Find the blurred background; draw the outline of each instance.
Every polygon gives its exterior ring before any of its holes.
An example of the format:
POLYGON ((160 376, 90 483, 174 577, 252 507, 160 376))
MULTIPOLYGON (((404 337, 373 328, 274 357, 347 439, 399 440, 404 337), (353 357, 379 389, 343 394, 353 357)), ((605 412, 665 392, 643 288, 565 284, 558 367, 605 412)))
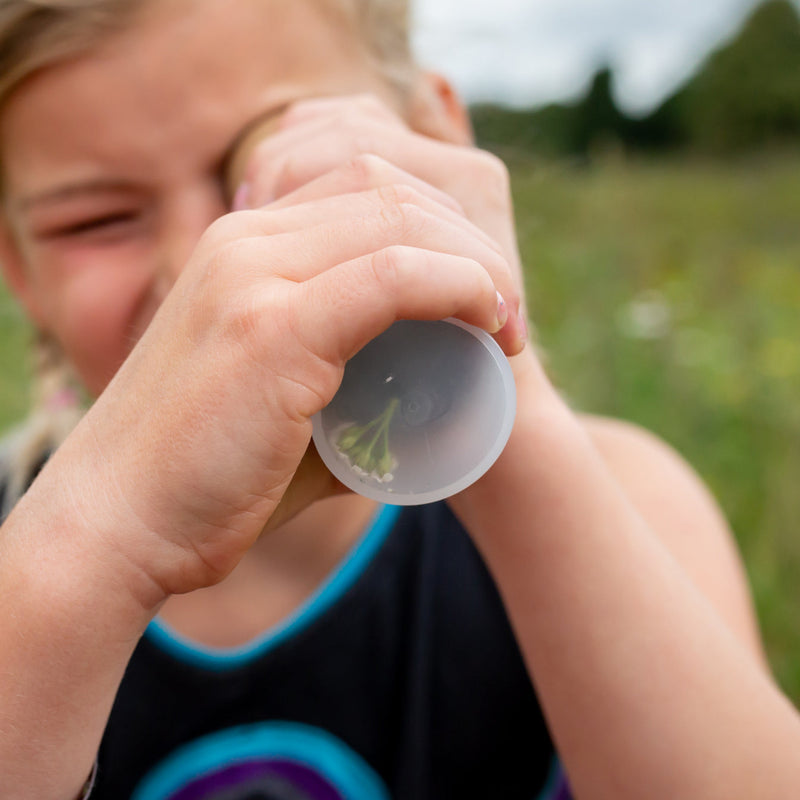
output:
POLYGON ((478 142, 502 156, 510 166, 532 315, 551 374, 577 409, 624 417, 656 431, 689 459, 716 495, 734 529, 746 563, 770 659, 779 682, 796 704, 800 704, 800 119, 800 4, 782 0, 521 0, 416 0, 418 55, 424 63, 449 75, 470 104, 478 142))
MULTIPOLYGON (((717 496, 734 529, 747 566, 771 663, 784 690, 800 706, 800 269, 800 11, 791 0, 525 0, 415 0, 416 48, 422 62, 449 75, 471 107, 478 142, 502 156, 510 166, 532 315, 552 375, 576 408, 631 419, 660 434, 689 459, 717 496)), ((30 332, 0 286, 0 429, 23 417, 28 404, 29 368, 25 354, 30 332)))

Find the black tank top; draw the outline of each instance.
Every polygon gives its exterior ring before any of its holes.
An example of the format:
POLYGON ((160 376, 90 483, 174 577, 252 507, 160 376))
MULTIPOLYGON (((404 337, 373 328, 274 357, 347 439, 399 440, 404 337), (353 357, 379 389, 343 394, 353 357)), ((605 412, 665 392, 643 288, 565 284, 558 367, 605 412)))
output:
POLYGON ((289 619, 243 648, 217 651, 181 639, 156 620, 139 643, 122 682, 101 747, 94 800, 388 800, 442 800, 446 798, 561 800, 568 796, 548 732, 495 585, 471 541, 444 503, 412 508, 385 507, 378 513, 368 531, 312 598, 289 619))

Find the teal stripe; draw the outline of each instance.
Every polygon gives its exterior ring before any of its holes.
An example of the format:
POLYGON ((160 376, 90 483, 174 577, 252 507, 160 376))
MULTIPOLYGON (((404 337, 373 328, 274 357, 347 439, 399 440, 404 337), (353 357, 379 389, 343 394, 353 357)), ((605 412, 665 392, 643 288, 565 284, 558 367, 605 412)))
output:
POLYGON ((331 783, 348 800, 389 800, 389 794, 382 780, 360 756, 332 734, 317 728, 290 722, 269 722, 237 727, 211 734, 179 748, 147 775, 132 795, 131 800, 167 800, 196 780, 237 764, 253 760, 288 759, 308 766, 331 783))
POLYGON ((555 752, 552 757, 548 775, 543 788, 537 796, 535 800, 557 800, 563 796, 562 789, 564 782, 564 771, 557 754, 555 752))
POLYGON ((384 505, 376 514, 362 538, 314 594, 291 615, 256 639, 242 646, 233 648, 218 648, 202 645, 180 635, 158 618, 154 619, 148 627, 145 634, 149 640, 174 657, 192 665, 215 671, 234 669, 262 656, 306 628, 336 603, 359 578, 377 553, 395 524, 401 510, 400 506, 384 505))

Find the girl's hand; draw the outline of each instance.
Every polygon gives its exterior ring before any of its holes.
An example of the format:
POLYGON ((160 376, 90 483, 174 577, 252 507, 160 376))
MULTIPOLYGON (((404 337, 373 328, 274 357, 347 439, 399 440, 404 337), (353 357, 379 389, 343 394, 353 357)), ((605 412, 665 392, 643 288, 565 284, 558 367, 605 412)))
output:
MULTIPOLYGON (((496 333, 506 320, 496 290, 513 286, 510 266, 490 240, 433 189, 380 179, 378 188, 344 192, 334 190, 335 177, 327 174, 328 196, 227 215, 211 226, 139 343, 102 396, 39 476, 55 514, 118 564, 145 606, 153 607, 169 593, 184 592, 216 582, 230 571, 272 518, 310 442, 311 417, 331 400, 340 383, 344 364, 357 350, 399 318, 436 319, 452 316, 496 333)), ((351 171, 370 176, 374 159, 351 162, 351 171)))
POLYGON ((508 304, 510 323, 499 340, 505 349, 515 352, 526 338, 524 303, 520 303, 523 281, 515 234, 508 172, 500 158, 466 144, 472 133, 463 129, 459 141, 447 141, 412 131, 406 123, 378 99, 368 94, 351 97, 316 98, 295 103, 281 114, 266 116, 260 125, 254 125, 240 143, 230 163, 229 182, 238 202, 252 207, 299 202, 333 193, 362 190, 369 185, 378 186, 398 179, 421 190, 435 193, 436 199, 467 217, 493 241, 511 266, 510 282, 499 287, 508 304), (388 176, 389 164, 403 173, 403 177, 388 176))
MULTIPOLYGON (((508 322, 495 337, 510 357, 522 351, 527 338, 526 314, 522 291, 522 275, 516 243, 507 169, 500 160, 467 144, 472 133, 455 122, 449 128, 440 121, 437 133, 450 138, 446 140, 416 133, 394 112, 375 97, 365 95, 303 100, 278 113, 271 113, 250 128, 235 149, 228 166, 228 185, 235 206, 281 208, 375 188, 389 193, 404 185, 452 210, 457 217, 469 219, 487 245, 505 255, 511 270, 499 278, 498 288, 506 301, 508 322)), ((310 448, 275 518, 286 518, 315 499, 342 489, 310 448)), ((512 361, 521 395, 554 396, 531 348, 512 361)))

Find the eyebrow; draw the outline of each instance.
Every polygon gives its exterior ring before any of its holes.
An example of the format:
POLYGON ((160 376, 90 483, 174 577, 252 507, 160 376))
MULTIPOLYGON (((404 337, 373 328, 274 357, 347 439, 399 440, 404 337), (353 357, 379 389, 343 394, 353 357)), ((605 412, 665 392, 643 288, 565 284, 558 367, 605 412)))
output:
MULTIPOLYGON (((37 208, 51 206, 70 201, 74 198, 93 194, 131 192, 131 185, 121 180, 97 178, 99 179, 78 180, 70 182, 17 198, 12 205, 15 211, 25 213, 37 208)), ((239 146, 255 129, 268 122, 279 118, 296 100, 294 99, 280 104, 253 118, 240 130, 231 145, 227 148, 220 161, 221 174, 225 174, 239 146)))

